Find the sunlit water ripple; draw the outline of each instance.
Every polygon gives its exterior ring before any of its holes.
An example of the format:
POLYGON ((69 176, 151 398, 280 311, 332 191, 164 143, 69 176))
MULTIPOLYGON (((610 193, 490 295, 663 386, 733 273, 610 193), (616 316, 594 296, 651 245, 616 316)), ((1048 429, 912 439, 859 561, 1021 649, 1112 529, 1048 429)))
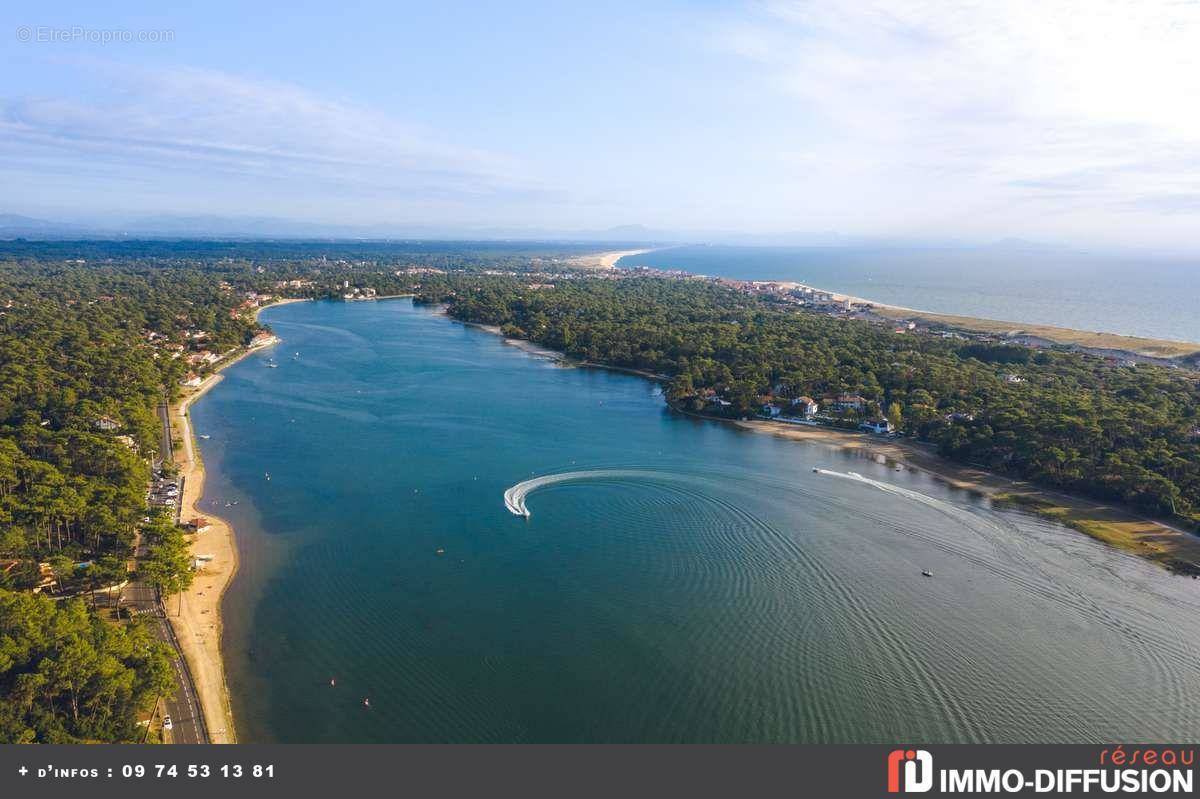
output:
POLYGON ((226 511, 238 529, 241 568, 224 606, 229 677, 242 739, 296 741, 1010 741, 1187 740, 1199 732, 1189 699, 1200 687, 1200 609, 1196 585, 1058 526, 950 489, 922 475, 846 454, 671 415, 651 382, 601 371, 563 369, 402 302, 290 304, 264 315, 286 341, 278 370, 261 367, 267 353, 244 360, 192 411, 210 471, 206 498, 241 501, 226 511))

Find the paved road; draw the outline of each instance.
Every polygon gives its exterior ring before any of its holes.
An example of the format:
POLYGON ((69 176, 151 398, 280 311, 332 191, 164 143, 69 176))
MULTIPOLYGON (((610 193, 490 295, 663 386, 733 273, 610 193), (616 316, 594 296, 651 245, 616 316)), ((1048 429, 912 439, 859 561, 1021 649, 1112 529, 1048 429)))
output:
MULTIPOLYGON (((151 628, 159 640, 169 645, 175 653, 172 665, 177 685, 175 693, 165 699, 164 713, 171 717, 173 725, 171 735, 173 742, 189 744, 208 743, 208 736, 193 684, 184 659, 155 588, 135 580, 126 589, 123 595, 125 608, 134 615, 151 617, 151 628)), ((158 411, 162 422, 162 453, 168 460, 171 456, 171 436, 168 408, 165 402, 160 404, 158 411)), ((135 548, 135 554, 138 559, 146 557, 145 547, 139 536, 135 548)))
POLYGON ((159 403, 158 412, 162 425, 160 452, 161 459, 165 461, 169 461, 173 459, 173 455, 172 440, 168 404, 164 401, 159 403))
POLYGON ((173 722, 172 739, 174 743, 196 744, 208 742, 207 732, 193 685, 184 660, 154 589, 140 582, 133 582, 125 589, 123 606, 126 611, 134 615, 148 617, 151 628, 159 640, 170 645, 175 654, 172 664, 177 686, 175 693, 165 698, 164 713, 170 716, 173 722))

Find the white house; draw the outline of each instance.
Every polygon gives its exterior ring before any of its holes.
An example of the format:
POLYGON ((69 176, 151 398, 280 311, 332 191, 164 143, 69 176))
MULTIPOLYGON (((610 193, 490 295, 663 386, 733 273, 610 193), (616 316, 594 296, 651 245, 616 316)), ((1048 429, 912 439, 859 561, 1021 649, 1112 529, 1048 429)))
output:
POLYGON ((867 400, 859 395, 841 394, 829 400, 828 404, 835 410, 850 410, 861 411, 865 409, 867 400))
POLYGON ((806 396, 802 396, 796 398, 791 401, 793 412, 802 413, 805 417, 815 416, 819 409, 818 403, 810 397, 806 396))
POLYGON ((887 419, 877 419, 864 422, 860 425, 860 429, 876 434, 885 434, 893 432, 895 428, 887 419))

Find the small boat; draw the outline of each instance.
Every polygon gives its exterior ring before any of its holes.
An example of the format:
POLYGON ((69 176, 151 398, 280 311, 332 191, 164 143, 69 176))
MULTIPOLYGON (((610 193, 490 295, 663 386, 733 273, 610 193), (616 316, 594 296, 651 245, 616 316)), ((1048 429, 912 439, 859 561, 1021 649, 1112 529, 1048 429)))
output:
POLYGON ((200 437, 199 438, 203 440, 208 440, 210 439, 210 435, 202 434, 198 436, 200 437))
POLYGON ((336 680, 335 678, 331 678, 329 683, 331 687, 335 687, 336 685, 336 680))
POLYGON ((817 467, 815 467, 812 469, 813 473, 819 473, 820 471, 821 470, 817 467))
POLYGON ((445 552, 444 548, 439 548, 435 551, 437 555, 444 555, 445 552))
POLYGON ((926 577, 930 577, 930 579, 933 575, 933 573, 929 570, 922 570, 922 575, 926 577))
POLYGON ((265 479, 269 481, 271 478, 270 474, 269 473, 265 473, 265 479))
POLYGON ((369 708, 370 707, 370 703, 369 698, 364 698, 363 703, 363 704, 365 708, 369 708))
POLYGON ((269 368, 278 368, 278 364, 272 363, 270 363, 266 365, 269 368))

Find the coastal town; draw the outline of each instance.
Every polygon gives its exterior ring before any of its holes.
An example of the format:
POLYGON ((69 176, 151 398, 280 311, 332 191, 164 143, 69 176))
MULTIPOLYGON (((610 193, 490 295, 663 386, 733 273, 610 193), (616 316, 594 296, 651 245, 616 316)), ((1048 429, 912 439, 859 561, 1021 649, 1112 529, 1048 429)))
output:
MULTIPOLYGON (((556 284, 585 279, 613 281, 640 278, 709 283, 758 299, 780 308, 869 323, 899 335, 933 336, 944 339, 987 344, 1009 344, 1031 348, 1078 352, 1097 357, 1113 368, 1134 368, 1141 364, 1200 373, 1200 350, 1180 343, 1094 333, 1038 325, 963 318, 887 305, 882 303, 792 281, 742 280, 692 273, 679 269, 638 265, 624 266, 614 257, 601 268, 597 268, 598 256, 582 269, 580 259, 533 259, 528 270, 482 270, 483 275, 527 280, 526 288, 532 291, 553 289, 556 284)), ((413 268, 395 271, 395 275, 437 274, 439 270, 413 268)))

